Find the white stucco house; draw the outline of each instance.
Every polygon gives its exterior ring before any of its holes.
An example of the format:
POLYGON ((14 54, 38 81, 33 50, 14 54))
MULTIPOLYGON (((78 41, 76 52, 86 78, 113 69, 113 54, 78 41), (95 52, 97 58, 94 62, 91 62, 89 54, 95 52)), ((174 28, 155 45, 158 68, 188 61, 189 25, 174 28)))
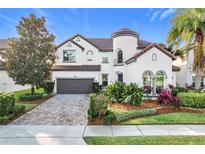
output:
POLYGON ((0 39, 0 93, 5 92, 7 93, 19 90, 27 89, 31 87, 27 86, 22 86, 18 84, 15 84, 15 83, 12 78, 9 77, 7 71, 6 73, 5 65, 5 61, 4 54, 6 49, 9 48, 8 43, 8 39, 0 39))
POLYGON ((159 45, 158 44, 147 41, 141 39, 139 33, 136 32, 127 28, 123 28, 116 32, 112 33, 111 37, 107 38, 88 38, 78 34, 66 40, 57 46, 56 55, 56 62, 52 69, 52 78, 55 82, 55 93, 88 93, 92 92, 92 82, 99 82, 101 86, 106 86, 117 81, 121 81, 127 84, 132 83, 136 83, 142 86, 151 86, 153 89, 152 94, 156 95, 156 89, 160 87, 167 88, 169 84, 176 85, 176 73, 180 69, 172 65, 173 62, 176 58, 168 51, 159 45))
MULTIPOLYGON (((176 84, 180 86, 186 87, 187 86, 194 86, 195 84, 196 77, 194 76, 196 76, 193 70, 193 61, 194 59, 193 50, 194 49, 190 50, 182 57, 177 57, 177 59, 172 63, 181 69, 180 70, 179 72, 176 72, 176 82, 177 80, 176 84)), ((204 88, 205 88, 205 73, 203 77, 202 75, 201 83, 201 87, 204 88)))

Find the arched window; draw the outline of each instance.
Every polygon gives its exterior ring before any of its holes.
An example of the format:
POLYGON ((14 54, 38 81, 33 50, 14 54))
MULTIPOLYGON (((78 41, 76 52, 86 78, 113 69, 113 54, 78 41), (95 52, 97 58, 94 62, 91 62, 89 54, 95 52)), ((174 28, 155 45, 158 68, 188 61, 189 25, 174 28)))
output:
POLYGON ((147 71, 143 73, 143 85, 146 86, 151 86, 152 78, 152 73, 149 71, 147 71))
POLYGON ((93 56, 93 51, 89 50, 88 50, 86 54, 87 56, 87 61, 93 61, 93 58, 92 60, 93 56))
POLYGON ((117 62, 119 63, 123 63, 123 54, 122 50, 119 50, 117 54, 117 59, 118 57, 117 62))
POLYGON ((143 74, 142 79, 143 77, 143 86, 146 93, 151 93, 152 91, 152 83, 153 73, 150 71, 145 71, 143 74))
POLYGON ((152 61, 157 61, 157 55, 158 54, 154 53, 152 55, 152 61))
POLYGON ((93 55, 93 52, 90 50, 88 50, 86 54, 87 55, 93 55))
POLYGON ((156 91, 157 93, 162 89, 164 88, 165 78, 165 73, 162 71, 158 71, 156 74, 156 78, 155 76, 156 80, 156 91))

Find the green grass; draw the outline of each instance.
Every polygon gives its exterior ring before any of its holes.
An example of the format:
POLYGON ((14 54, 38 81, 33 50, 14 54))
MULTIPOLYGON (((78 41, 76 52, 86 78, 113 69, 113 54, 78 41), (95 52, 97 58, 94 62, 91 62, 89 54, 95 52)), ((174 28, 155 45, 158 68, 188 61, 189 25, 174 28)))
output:
POLYGON ((136 125, 141 124, 198 124, 205 123, 205 114, 197 113, 170 113, 168 114, 164 114, 152 116, 141 118, 132 119, 124 122, 122 124, 136 125))
POLYGON ((197 145, 202 144, 200 145, 205 145, 205 136, 139 136, 137 137, 84 137, 84 139, 88 145, 197 145))
POLYGON ((38 105, 36 104, 16 104, 18 103, 14 104, 17 106, 20 105, 24 105, 25 106, 25 110, 26 112, 32 109, 38 105))
MULTIPOLYGON (((31 89, 24 89, 26 90, 21 90, 14 92, 14 95, 17 100, 18 100, 20 95, 28 93, 31 93, 31 89)), ((44 93, 44 89, 42 88, 38 88, 40 89, 35 89, 35 92, 40 93, 44 93)))

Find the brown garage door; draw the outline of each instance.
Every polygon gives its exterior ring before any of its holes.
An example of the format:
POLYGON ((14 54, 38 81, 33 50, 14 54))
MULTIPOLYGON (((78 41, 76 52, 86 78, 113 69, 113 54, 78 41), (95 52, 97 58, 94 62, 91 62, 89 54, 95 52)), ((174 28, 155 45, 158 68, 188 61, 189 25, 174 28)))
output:
POLYGON ((93 79, 57 79, 57 93, 60 94, 88 94, 92 92, 92 89, 93 79))

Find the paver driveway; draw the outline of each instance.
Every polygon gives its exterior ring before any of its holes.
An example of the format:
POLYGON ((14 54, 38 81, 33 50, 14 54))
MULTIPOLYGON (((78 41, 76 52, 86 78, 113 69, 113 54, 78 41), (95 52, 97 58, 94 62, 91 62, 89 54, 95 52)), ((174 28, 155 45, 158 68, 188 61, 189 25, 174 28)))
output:
POLYGON ((28 112, 17 119, 11 123, 9 124, 22 125, 86 125, 87 123, 87 117, 88 99, 88 95, 81 95, 76 94, 76 95, 63 94, 61 95, 57 95, 51 98, 38 106, 29 112, 28 112))

